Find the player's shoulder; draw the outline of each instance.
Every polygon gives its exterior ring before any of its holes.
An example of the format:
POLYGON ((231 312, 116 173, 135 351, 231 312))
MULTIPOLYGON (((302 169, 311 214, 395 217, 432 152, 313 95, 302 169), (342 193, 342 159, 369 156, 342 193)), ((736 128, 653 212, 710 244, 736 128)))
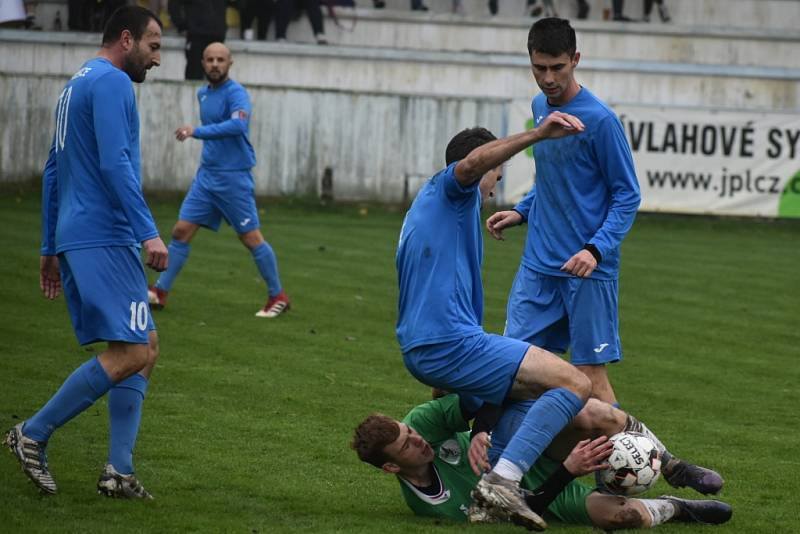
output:
POLYGON ((245 87, 240 83, 230 78, 226 84, 225 89, 229 94, 242 93, 247 95, 247 91, 245 87))
POLYGON ((617 116, 614 110, 604 101, 588 89, 586 87, 582 87, 579 97, 582 101, 582 107, 586 108, 599 122, 609 119, 617 120, 617 116))

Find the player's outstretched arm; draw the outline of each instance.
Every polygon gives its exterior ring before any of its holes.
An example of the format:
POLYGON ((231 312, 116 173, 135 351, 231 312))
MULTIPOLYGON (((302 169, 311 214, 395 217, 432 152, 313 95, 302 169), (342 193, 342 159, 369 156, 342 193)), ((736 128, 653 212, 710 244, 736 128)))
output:
POLYGON ((156 271, 161 272, 167 269, 168 265, 168 250, 159 236, 145 241, 142 244, 146 254, 146 265, 156 271))
POLYGON ((577 117, 561 112, 553 112, 537 128, 490 142, 475 149, 465 158, 459 161, 455 168, 455 177, 462 186, 469 186, 481 179, 484 174, 500 165, 522 150, 539 141, 546 139, 558 138, 583 132, 585 127, 577 117))
POLYGON ((58 256, 53 255, 49 256, 40 256, 40 287, 45 297, 51 300, 55 299, 61 293, 61 285, 58 256))

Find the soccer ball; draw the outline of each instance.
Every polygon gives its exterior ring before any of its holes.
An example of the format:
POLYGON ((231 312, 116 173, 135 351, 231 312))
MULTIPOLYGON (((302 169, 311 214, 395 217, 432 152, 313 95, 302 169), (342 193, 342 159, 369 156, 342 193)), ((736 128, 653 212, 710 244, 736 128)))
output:
POLYGON ((659 477, 661 465, 660 453, 652 440, 642 434, 631 432, 621 432, 610 438, 614 445, 612 452, 606 461, 611 467, 600 472, 600 478, 610 492, 620 495, 635 495, 643 493, 652 487, 659 477))

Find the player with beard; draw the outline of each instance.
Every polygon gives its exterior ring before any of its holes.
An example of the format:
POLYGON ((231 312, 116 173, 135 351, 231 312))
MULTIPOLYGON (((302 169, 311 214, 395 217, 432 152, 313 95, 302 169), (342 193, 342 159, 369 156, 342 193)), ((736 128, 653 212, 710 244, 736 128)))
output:
POLYGON ((197 90, 202 126, 183 125, 174 132, 180 142, 192 137, 204 141, 200 167, 180 209, 179 218, 172 231, 172 241, 169 246, 171 260, 169 267, 149 290, 150 303, 156 310, 164 307, 173 283, 189 256, 191 242, 201 225, 216 231, 219 227, 222 217, 236 231, 240 240, 250 251, 258 269, 268 288, 267 303, 255 315, 259 317, 274 318, 290 308, 290 300, 281 286, 275 253, 262 235, 254 195, 254 182, 251 171, 256 162, 254 150, 248 138, 251 106, 248 94, 242 85, 229 78, 228 73, 233 63, 229 49, 223 43, 212 43, 204 50, 202 64, 209 84, 197 90))
POLYGON ((149 69, 160 64, 161 23, 153 13, 141 7, 126 6, 116 11, 107 22, 97 57, 84 63, 62 90, 55 111, 56 129, 43 176, 40 286, 46 298, 55 299, 63 291, 76 336, 82 345, 106 340, 107 349, 78 367, 49 401, 34 416, 10 429, 4 439, 26 474, 44 494, 56 494, 57 486, 47 466, 46 446, 53 432, 108 393, 110 432, 108 461, 97 484, 99 492, 111 497, 130 498, 152 498, 134 475, 132 456, 141 418, 142 406, 150 375, 158 355, 158 341, 147 303, 147 282, 140 256, 140 247, 145 249, 147 265, 159 272, 167 267, 168 254, 142 193, 140 171, 139 118, 132 82, 143 83, 149 69))

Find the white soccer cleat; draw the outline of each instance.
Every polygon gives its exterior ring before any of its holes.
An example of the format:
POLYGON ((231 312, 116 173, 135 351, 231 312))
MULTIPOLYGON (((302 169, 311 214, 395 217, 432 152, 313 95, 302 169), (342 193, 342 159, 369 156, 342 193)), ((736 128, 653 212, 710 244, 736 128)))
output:
POLYGON ((291 306, 291 303, 289 298, 284 291, 283 291, 274 297, 270 297, 264 307, 255 314, 257 317, 274 318, 289 310, 291 306))

